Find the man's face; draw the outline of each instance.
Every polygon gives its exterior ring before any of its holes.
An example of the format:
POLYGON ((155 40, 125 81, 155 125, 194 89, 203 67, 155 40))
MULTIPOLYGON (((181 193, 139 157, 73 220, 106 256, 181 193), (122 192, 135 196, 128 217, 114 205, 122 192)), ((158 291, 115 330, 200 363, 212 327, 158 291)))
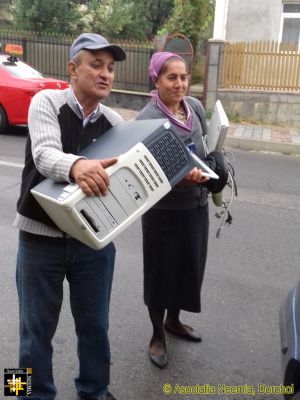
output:
POLYGON ((92 100, 98 101, 103 99, 109 95, 111 90, 114 77, 114 58, 110 51, 104 50, 90 51, 82 50, 76 57, 75 62, 71 61, 69 64, 70 72, 72 79, 72 84, 74 92, 77 98, 86 100, 90 98, 92 100))

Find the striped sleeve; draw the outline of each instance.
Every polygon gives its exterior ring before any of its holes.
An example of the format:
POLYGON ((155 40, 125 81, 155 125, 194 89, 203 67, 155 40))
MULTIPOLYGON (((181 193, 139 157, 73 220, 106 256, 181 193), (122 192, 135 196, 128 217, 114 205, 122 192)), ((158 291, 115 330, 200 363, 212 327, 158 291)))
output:
POLYGON ((65 95, 63 91, 53 91, 43 90, 34 96, 30 105, 28 117, 28 124, 32 147, 32 153, 35 164, 38 170, 43 176, 48 177, 56 181, 69 181, 69 171, 72 165, 80 156, 72 154, 67 154, 62 151, 61 133, 57 115, 59 108, 65 101, 65 95))
POLYGON ((119 114, 114 110, 102 104, 100 104, 100 110, 105 116, 111 124, 112 126, 116 125, 120 122, 124 120, 123 119, 120 114, 119 114))

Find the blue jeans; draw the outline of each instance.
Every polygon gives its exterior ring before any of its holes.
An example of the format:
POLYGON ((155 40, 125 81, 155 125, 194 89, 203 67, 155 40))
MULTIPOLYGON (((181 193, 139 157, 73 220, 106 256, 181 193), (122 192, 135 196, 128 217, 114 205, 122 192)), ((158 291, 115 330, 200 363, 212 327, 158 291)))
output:
POLYGON ((52 360, 53 348, 51 342, 56 331, 63 298, 63 283, 65 276, 69 283, 70 291, 70 304, 75 326, 78 341, 77 350, 79 361, 79 374, 75 381, 77 393, 95 398, 107 392, 110 372, 110 352, 108 336, 108 315, 115 256, 115 248, 112 242, 101 250, 94 250, 72 238, 53 238, 31 234, 21 231, 19 237, 19 245, 17 257, 17 272, 16 277, 19 300, 20 342, 19 368, 32 368, 32 395, 27 399, 36 400, 54 400, 56 393, 56 388, 53 380, 52 367, 52 360))

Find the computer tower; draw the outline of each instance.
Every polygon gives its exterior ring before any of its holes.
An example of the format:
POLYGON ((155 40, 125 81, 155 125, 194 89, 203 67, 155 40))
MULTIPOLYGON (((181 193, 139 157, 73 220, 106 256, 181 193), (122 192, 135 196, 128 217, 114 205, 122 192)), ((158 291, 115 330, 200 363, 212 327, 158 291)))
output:
POLYGON ((195 165, 189 151, 183 141, 176 133, 173 127, 167 119, 154 119, 122 122, 105 133, 83 150, 81 154, 90 159, 102 159, 112 157, 118 157, 118 162, 107 169, 110 184, 109 185, 108 195, 87 197, 76 184, 58 183, 47 178, 31 190, 32 194, 58 227, 63 231, 94 249, 99 249, 104 247, 128 226, 155 204, 173 188, 195 165))

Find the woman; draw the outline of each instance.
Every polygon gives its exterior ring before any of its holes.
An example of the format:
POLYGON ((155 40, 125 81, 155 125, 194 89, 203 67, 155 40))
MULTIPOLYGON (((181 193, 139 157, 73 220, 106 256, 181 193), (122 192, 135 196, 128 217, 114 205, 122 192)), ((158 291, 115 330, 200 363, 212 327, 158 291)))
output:
MULTIPOLYGON (((201 336, 194 331, 192 327, 182 323, 179 318, 180 310, 185 310, 191 312, 201 312, 200 295, 206 260, 208 235, 208 217, 207 188, 201 185, 209 180, 202 176, 201 170, 194 168, 179 185, 175 188, 142 217, 144 270, 144 301, 148 308, 149 314, 153 327, 153 334, 149 347, 149 356, 151 361, 160 368, 164 368, 168 362, 166 346, 165 330, 181 338, 192 341, 201 342, 201 336), (164 322, 165 309, 167 314, 164 322)), ((185 96, 188 86, 188 79, 185 61, 182 57, 168 52, 156 52, 151 58, 149 68, 149 75, 155 85, 152 100, 138 115, 136 119, 168 118, 187 145, 191 146, 196 154, 202 159, 206 156, 202 138, 202 130, 199 114, 203 116, 203 107, 197 99, 185 96)))

